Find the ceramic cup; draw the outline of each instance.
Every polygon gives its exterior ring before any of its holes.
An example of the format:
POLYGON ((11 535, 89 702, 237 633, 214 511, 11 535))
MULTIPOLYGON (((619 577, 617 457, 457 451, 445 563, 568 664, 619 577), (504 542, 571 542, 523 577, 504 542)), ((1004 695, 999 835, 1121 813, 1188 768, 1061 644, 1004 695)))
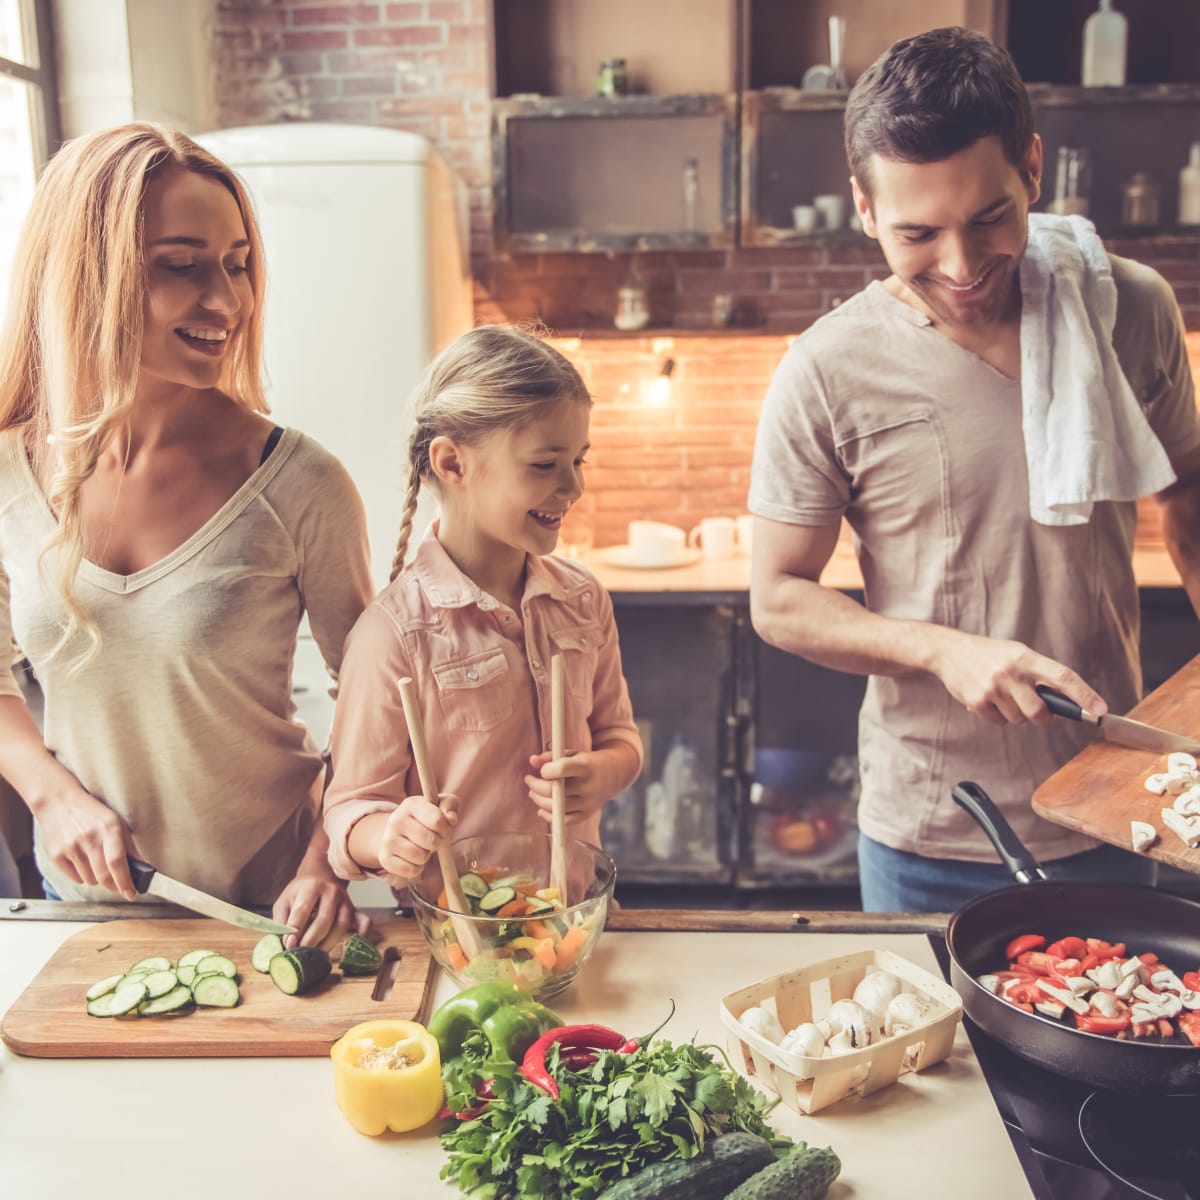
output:
POLYGON ((668 561, 677 556, 685 547, 687 536, 684 530, 668 524, 646 520, 635 520, 628 523, 627 541, 635 558, 640 561, 653 562, 668 561))
POLYGON ((737 543, 741 553, 748 556, 752 551, 752 540, 754 517, 749 513, 736 517, 737 543))
POLYGON ((705 557, 715 559, 731 558, 735 552, 736 525, 733 519, 725 517, 704 518, 697 527, 692 529, 688 537, 688 545, 699 547, 705 557))
POLYGON ((817 209, 812 205, 795 205, 792 210, 792 215, 794 227, 797 233, 808 235, 816 231, 817 223, 817 209))
POLYGON ((845 223, 846 213, 846 205, 845 198, 839 194, 823 194, 814 197, 813 206, 819 215, 821 228, 832 231, 842 229, 845 223))

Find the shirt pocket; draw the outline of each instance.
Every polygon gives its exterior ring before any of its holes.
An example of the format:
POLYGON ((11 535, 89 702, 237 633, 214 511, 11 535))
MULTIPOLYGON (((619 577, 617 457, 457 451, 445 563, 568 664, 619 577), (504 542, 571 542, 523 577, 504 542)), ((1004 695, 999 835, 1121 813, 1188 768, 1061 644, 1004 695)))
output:
MULTIPOLYGON (((599 626, 596 622, 564 627, 550 631, 550 638, 554 652, 563 654, 563 669, 567 690, 574 696, 590 700, 593 694, 598 655, 601 638, 599 626)), ((589 702, 588 711, 592 708, 589 702)))
POLYGON ((463 731, 482 732, 492 729, 507 719, 514 709, 509 667, 502 648, 496 648, 460 660, 432 668, 447 728, 463 731))

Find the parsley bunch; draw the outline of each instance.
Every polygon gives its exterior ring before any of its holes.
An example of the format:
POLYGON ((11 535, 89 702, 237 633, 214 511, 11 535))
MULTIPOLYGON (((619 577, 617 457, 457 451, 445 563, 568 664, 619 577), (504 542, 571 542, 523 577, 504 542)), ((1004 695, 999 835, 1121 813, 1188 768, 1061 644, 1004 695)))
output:
MULTIPOLYGON (((476 1119, 456 1123, 442 1134, 442 1146, 450 1155, 440 1177, 453 1179, 464 1193, 485 1200, 519 1197, 523 1200, 591 1200, 613 1184, 655 1162, 691 1159, 701 1154, 710 1138, 737 1130, 758 1134, 780 1151, 792 1145, 768 1126, 764 1117, 776 1105, 732 1070, 720 1048, 656 1041, 629 1055, 604 1050, 592 1066, 574 1073, 562 1065, 555 1045, 546 1060, 562 1094, 557 1102, 521 1077, 515 1065, 486 1062, 493 1096, 476 1119)), ((474 1098, 472 1077, 465 1071, 450 1083, 449 1107, 456 1110, 469 1108, 474 1098)))

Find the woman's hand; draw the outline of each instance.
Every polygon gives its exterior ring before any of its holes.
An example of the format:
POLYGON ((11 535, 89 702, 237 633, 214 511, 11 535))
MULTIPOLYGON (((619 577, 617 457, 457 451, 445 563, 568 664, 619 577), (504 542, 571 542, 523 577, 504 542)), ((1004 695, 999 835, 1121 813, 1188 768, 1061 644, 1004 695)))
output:
POLYGON ((346 883, 334 875, 325 857, 307 854, 296 875, 280 894, 273 907, 272 919, 297 929, 300 935, 286 935, 283 942, 290 948, 298 945, 313 946, 343 938, 354 932, 365 937, 371 933, 370 917, 357 912, 347 893, 346 883))
POLYGON ((458 819, 459 798, 450 792, 440 795, 440 806, 432 804, 422 796, 407 796, 387 818, 378 848, 379 867, 388 875, 403 881, 419 877, 441 838, 450 838, 458 819))
POLYGON ((40 830, 42 851, 66 878, 77 884, 104 887, 131 901, 137 898, 127 860, 131 850, 130 833, 123 820, 111 809, 84 789, 72 778, 70 788, 37 806, 35 813, 40 830))
POLYGON ((530 798, 537 808, 539 816, 548 823, 552 823, 553 801, 553 781, 560 779, 565 781, 565 816, 567 821, 580 821, 594 814, 609 800, 614 798, 637 775, 637 755, 627 743, 619 742, 612 745, 581 752, 568 751, 562 758, 555 760, 548 752, 530 756, 530 766, 537 774, 524 776, 530 798))

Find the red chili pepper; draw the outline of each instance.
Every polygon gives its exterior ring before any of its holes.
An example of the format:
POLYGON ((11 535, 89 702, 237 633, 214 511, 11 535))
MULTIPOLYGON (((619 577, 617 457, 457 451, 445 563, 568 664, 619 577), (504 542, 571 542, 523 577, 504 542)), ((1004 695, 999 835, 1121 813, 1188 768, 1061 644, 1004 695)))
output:
POLYGON ((556 1101, 560 1094, 557 1084, 547 1069, 546 1058, 551 1046, 557 1043, 564 1049, 576 1049, 585 1051, 608 1050, 618 1050, 627 1042, 625 1036, 608 1027, 597 1025, 577 1025, 552 1028, 529 1046, 523 1058, 520 1068, 521 1074, 531 1083, 549 1093, 556 1101))
POLYGON ((1025 934, 1012 939, 1008 944, 1005 951, 1005 958, 1011 961, 1018 958, 1021 954, 1027 951, 1040 949, 1046 945, 1046 938, 1036 934, 1025 934))

